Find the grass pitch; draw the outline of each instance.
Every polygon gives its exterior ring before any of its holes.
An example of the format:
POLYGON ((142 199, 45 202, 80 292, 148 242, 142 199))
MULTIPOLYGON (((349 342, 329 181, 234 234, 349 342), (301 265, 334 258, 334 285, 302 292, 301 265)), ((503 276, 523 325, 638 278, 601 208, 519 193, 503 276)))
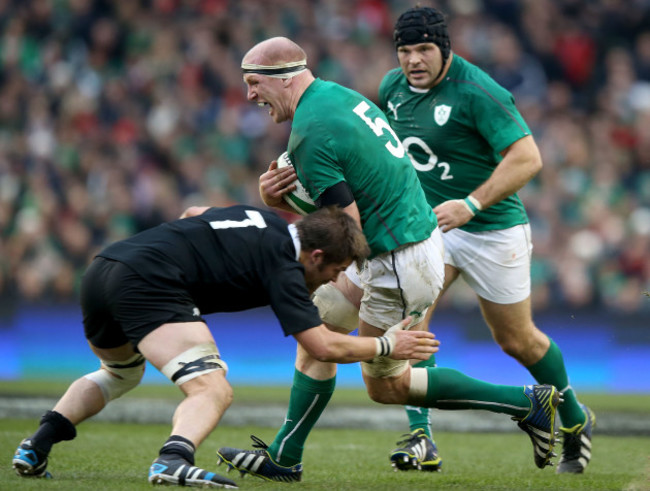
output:
MULTIPOLYGON (((580 401, 592 408, 598 414, 604 411, 635 414, 650 414, 650 394, 626 394, 592 393, 579 392, 580 401)), ((19 380, 0 380, 0 397, 32 397, 37 396, 58 398, 63 394, 73 380, 62 381, 58 379, 49 380, 21 379, 19 380)), ((290 392, 290 386, 244 386, 234 385, 234 404, 287 404, 290 392)), ((159 399, 180 401, 182 397, 180 390, 169 382, 165 384, 144 384, 137 387, 124 396, 124 399, 135 398, 159 399)), ((370 400, 364 388, 344 387, 337 387, 328 406, 365 407, 378 405, 370 400)))
MULTIPOLYGON (((267 482, 249 476, 243 479, 235 472, 226 475, 225 466, 215 467, 217 448, 224 445, 250 447, 249 435, 254 434, 268 441, 273 438, 274 429, 254 427, 218 427, 197 452, 197 465, 230 477, 244 489, 262 489, 339 490, 427 490, 484 490, 564 489, 571 490, 650 490, 650 438, 596 436, 592 461, 585 475, 554 475, 552 467, 541 471, 534 466, 531 446, 525 433, 503 434, 438 433, 436 437, 444 462, 442 473, 392 472, 387 457, 398 435, 391 431, 324 429, 315 428, 308 442, 305 454, 303 482, 294 484, 279 484, 267 482)), ((20 440, 34 431, 37 422, 26 420, 0 420, 0 490, 43 490, 127 490, 152 489, 147 482, 147 469, 170 431, 168 425, 142 425, 86 422, 79 427, 78 437, 73 442, 63 442, 55 446, 50 456, 49 469, 55 477, 51 480, 23 479, 16 476, 10 466, 12 454, 20 440)))
MULTIPOLYGON (((216 450, 221 446, 250 447, 249 435, 254 434, 270 444, 277 428, 248 426, 236 427, 219 426, 197 452, 197 465, 230 477, 243 489, 288 490, 406 490, 605 490, 650 491, 650 436, 618 436, 599 434, 596 426, 592 461, 584 475, 556 475, 553 468, 537 469, 533 463, 532 446, 524 433, 466 433, 436 432, 435 436, 444 462, 442 473, 392 472, 387 456, 401 432, 378 430, 315 428, 308 439, 305 454, 303 481, 295 484, 271 483, 249 476, 243 479, 235 471, 227 475, 225 466, 216 467, 216 450)), ((51 480, 20 479, 11 468, 11 458, 18 443, 36 429, 39 418, 29 419, 0 419, 0 490, 152 490, 147 481, 148 468, 170 431, 170 425, 112 423, 89 421, 79 426, 77 438, 71 442, 63 442, 55 446, 50 456, 49 469, 55 477, 51 480)), ((615 412, 625 418, 646 418, 650 410, 650 395, 581 394, 581 399, 598 413, 615 412)), ((237 411, 237 404, 287 404, 290 387, 235 387, 235 402, 229 411, 237 411)), ((0 383, 0 397, 60 396, 68 383, 24 381, 0 383)), ((361 412, 373 404, 362 389, 338 388, 330 404, 361 412)), ((124 397, 181 401, 182 396, 176 387, 170 384, 163 386, 141 386, 124 397)))

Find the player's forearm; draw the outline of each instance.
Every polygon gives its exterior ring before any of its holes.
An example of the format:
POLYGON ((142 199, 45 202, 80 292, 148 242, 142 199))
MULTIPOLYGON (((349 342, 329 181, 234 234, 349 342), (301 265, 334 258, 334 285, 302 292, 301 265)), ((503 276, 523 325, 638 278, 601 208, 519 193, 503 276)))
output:
POLYGON ((479 201, 483 210, 514 194, 529 182, 542 168, 541 157, 532 137, 527 137, 512 145, 506 152, 503 159, 495 169, 490 178, 470 194, 479 201))
POLYGON ((434 339, 434 335, 427 331, 408 331, 403 330, 413 319, 409 316, 387 330, 384 335, 377 337, 357 337, 346 335, 331 331, 323 324, 294 335, 304 350, 313 358, 321 362, 350 363, 369 360, 379 357, 387 357, 404 360, 412 359, 427 360, 434 353, 438 351, 439 342, 434 339))
POLYGON ((474 191, 470 195, 477 199, 482 206, 483 210, 497 203, 514 194, 524 186, 536 175, 537 171, 530 166, 512 165, 502 163, 495 170, 490 178, 474 191))
POLYGON ((332 332, 333 336, 323 349, 319 353, 317 359, 324 362, 351 363, 370 360, 376 356, 377 352, 377 345, 374 338, 356 337, 332 332))
POLYGON ((331 331, 323 325, 295 334, 296 339, 312 358, 322 362, 347 363, 351 363, 369 360, 382 353, 377 352, 381 349, 374 337, 359 337, 347 335, 331 331))

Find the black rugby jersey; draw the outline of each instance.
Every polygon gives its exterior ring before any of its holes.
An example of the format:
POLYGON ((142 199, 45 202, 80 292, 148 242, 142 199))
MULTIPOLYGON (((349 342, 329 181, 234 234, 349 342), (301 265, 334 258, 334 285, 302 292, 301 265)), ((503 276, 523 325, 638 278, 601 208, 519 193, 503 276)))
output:
POLYGON ((158 285, 166 285, 187 289, 202 314, 238 311, 270 305, 279 320, 285 335, 290 335, 322 324, 316 307, 312 302, 306 286, 303 266, 296 258, 297 253, 287 222, 272 212, 242 205, 226 208, 211 208, 201 215, 165 223, 108 246, 98 256, 118 261, 125 264, 145 279, 158 285))

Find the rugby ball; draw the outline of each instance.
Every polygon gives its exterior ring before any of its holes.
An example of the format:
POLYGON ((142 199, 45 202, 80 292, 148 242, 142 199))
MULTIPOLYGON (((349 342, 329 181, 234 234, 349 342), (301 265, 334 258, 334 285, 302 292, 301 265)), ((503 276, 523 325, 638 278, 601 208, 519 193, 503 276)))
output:
MULTIPOLYGON (((314 202, 310 197, 303 185, 302 185, 297 178, 294 182, 296 189, 283 195, 284 199, 297 214, 306 215, 317 210, 317 208, 314 202)), ((289 158, 288 153, 284 152, 277 158, 278 168, 282 168, 288 166, 293 165, 289 158)))

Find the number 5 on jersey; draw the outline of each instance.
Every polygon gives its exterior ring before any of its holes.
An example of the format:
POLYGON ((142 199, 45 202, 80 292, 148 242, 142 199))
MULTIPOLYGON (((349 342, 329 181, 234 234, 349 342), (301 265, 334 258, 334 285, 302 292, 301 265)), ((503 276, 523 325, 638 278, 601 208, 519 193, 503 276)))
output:
POLYGON ((392 155, 398 158, 402 158, 405 154, 404 148, 394 131, 385 120, 380 117, 376 117, 373 122, 366 114, 367 110, 371 108, 368 103, 362 100, 352 111, 356 114, 372 129, 376 136, 381 136, 385 131, 389 132, 395 142, 395 145, 388 141, 385 146, 392 155))

